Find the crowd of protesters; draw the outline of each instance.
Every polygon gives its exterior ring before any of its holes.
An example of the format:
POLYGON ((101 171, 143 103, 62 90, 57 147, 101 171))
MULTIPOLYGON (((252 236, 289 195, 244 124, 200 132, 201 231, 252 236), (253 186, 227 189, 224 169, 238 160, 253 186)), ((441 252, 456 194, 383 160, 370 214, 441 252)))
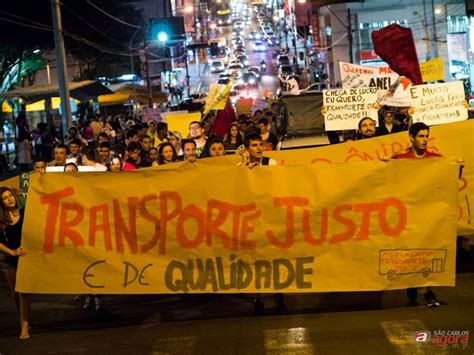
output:
MULTIPOLYGON (((45 124, 39 124, 37 129, 30 131, 25 114, 21 111, 16 122, 18 133, 17 164, 21 171, 28 171, 33 169, 41 174, 45 174, 48 170, 65 173, 82 171, 117 172, 144 168, 184 161, 194 162, 201 159, 223 156, 227 154, 240 154, 242 160, 239 164, 252 168, 258 165, 276 165, 276 161, 264 156, 265 151, 278 149, 279 144, 273 110, 264 111, 258 110, 252 115, 241 114, 237 120, 229 124, 226 134, 222 136, 216 135, 212 130, 215 117, 211 115, 204 120, 190 122, 188 135, 184 138, 180 132, 168 130, 168 125, 164 122, 142 122, 139 117, 122 115, 95 118, 81 122, 75 122, 68 130, 63 144, 56 136, 53 130, 45 124)), ((13 190, 1 187, 0 242, 0 265, 5 274, 12 291, 20 316, 21 328, 20 339, 29 339, 29 296, 15 291, 16 273, 18 258, 27 252, 21 248, 21 230, 24 213, 24 204, 13 190)), ((405 120, 397 121, 393 111, 384 110, 381 119, 378 123, 368 117, 361 119, 356 132, 341 132, 329 137, 332 143, 339 143, 341 135, 344 141, 356 139, 365 139, 406 130, 405 120)), ((414 124, 409 132, 413 145, 410 152, 403 153, 409 157, 426 157, 426 143, 430 128, 422 124, 416 132, 411 132, 418 124, 414 124), (424 146, 416 147, 417 136, 423 132, 424 146)), ((92 307, 96 310, 102 309, 102 298, 97 295, 76 295, 75 300, 84 300, 83 309, 92 307)), ((439 302, 431 289, 424 294, 428 306, 438 306, 439 302)), ((416 300, 417 289, 408 289, 407 294, 411 301, 416 300)), ((277 304, 283 304, 282 294, 276 294, 277 304)), ((263 304, 258 296, 255 304, 263 304)))

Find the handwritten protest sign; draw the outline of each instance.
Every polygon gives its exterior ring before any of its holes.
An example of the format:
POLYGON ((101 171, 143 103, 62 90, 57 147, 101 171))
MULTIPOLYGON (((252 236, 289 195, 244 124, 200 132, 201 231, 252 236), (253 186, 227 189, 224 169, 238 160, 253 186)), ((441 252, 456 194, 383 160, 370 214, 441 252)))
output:
POLYGON ((389 90, 391 85, 398 79, 399 75, 393 71, 390 67, 369 67, 340 61, 339 66, 341 78, 342 88, 372 87, 377 88, 378 93, 381 94, 389 90))
MULTIPOLYGON (((266 292, 293 292, 383 290, 430 285, 454 285, 455 267, 457 187, 458 167, 441 158, 420 161, 364 162, 320 166, 258 167, 251 170, 244 167, 223 166, 209 158, 204 165, 187 163, 180 167, 115 174, 51 174, 32 176, 26 210, 22 245, 28 253, 20 262, 17 283, 17 291, 33 293, 144 293, 221 292, 225 293, 266 292), (379 270, 390 262, 379 256, 382 250, 414 250, 425 248, 445 251, 442 269, 437 268, 424 273, 414 267, 408 272, 394 268, 388 277, 379 270), (207 181, 198 189, 189 189, 189 181, 207 181), (423 181, 413 189, 413 181, 423 181)), ((399 258, 416 261, 416 254, 402 254, 399 258)))
POLYGON ((444 80, 444 57, 437 57, 422 63, 420 63, 420 69, 422 76, 423 82, 436 81, 440 80, 444 80))
POLYGON ((464 105, 465 99, 464 87, 462 81, 455 81, 446 83, 414 86, 410 89, 414 111, 412 116, 413 122, 423 122, 428 125, 432 125, 456 122, 468 119, 468 113, 467 109, 464 105))
POLYGON ((325 119, 325 127, 326 131, 343 130, 357 129, 359 120, 364 117, 369 117, 378 122, 377 89, 375 88, 355 88, 353 89, 335 89, 323 91, 323 104, 325 109, 322 111, 325 119))

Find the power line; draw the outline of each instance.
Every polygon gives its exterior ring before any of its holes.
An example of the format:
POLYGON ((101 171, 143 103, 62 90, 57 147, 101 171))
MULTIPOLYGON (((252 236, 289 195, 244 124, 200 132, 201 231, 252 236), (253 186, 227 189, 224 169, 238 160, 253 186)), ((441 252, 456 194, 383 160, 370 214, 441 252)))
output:
POLYGON ((121 23, 134 28, 141 28, 141 26, 136 25, 128 23, 108 13, 94 4, 89 0, 86 2, 97 10, 109 17, 121 23))
POLYGON ((61 3, 62 8, 63 7, 67 10, 72 14, 78 18, 83 22, 92 28, 99 33, 113 42, 118 44, 129 49, 127 46, 113 38, 109 36, 105 33, 93 25, 78 14, 65 4, 63 3, 61 3))
MULTIPOLYGON (((132 53, 118 52, 114 50, 86 39, 76 34, 68 32, 63 30, 63 34, 79 42, 89 45, 89 46, 107 53, 116 55, 121 56, 138 56, 140 53, 132 53)), ((37 24, 38 25, 32 25, 25 23, 20 22, 2 17, 0 19, 1 20, 17 24, 23 26, 31 28, 39 29, 45 31, 53 31, 53 27, 46 25, 18 16, 0 10, 0 12, 4 13, 15 18, 19 18, 29 22, 37 24)))

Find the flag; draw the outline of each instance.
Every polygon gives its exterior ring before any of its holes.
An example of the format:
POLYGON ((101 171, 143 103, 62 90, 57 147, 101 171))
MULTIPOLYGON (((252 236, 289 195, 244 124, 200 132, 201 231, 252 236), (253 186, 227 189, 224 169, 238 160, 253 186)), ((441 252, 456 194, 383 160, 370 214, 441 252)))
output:
POLYGON ((392 24, 377 31, 372 31, 372 38, 375 53, 379 55, 384 61, 388 63, 391 68, 401 76, 406 76, 415 86, 423 83, 419 64, 417 56, 413 37, 411 29, 402 27, 396 24, 392 24))
POLYGON ((234 121, 236 117, 234 109, 231 103, 230 98, 227 98, 226 104, 224 110, 218 110, 216 116, 215 121, 212 129, 214 133, 222 137, 226 134, 229 127, 232 121, 234 121))
POLYGON ((208 94, 205 101, 205 106, 203 116, 205 116, 212 110, 223 110, 226 106, 226 102, 229 96, 233 82, 233 79, 231 79, 228 84, 224 85, 218 84, 214 84, 209 87, 208 94))

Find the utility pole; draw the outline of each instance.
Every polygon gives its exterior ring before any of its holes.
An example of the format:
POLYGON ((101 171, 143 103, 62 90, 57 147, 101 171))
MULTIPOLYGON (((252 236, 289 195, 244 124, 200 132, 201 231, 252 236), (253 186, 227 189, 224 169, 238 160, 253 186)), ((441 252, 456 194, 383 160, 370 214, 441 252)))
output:
POLYGON ((69 127, 72 123, 72 117, 69 91, 66 74, 67 74, 67 63, 64 43, 60 8, 59 4, 59 0, 51 0, 51 7, 54 31, 55 53, 56 60, 58 64, 58 76, 59 92, 61 101, 62 131, 64 137, 69 127))
POLYGON ((151 108, 153 107, 153 99, 151 81, 150 75, 149 60, 149 46, 145 37, 145 44, 144 49, 146 73, 146 83, 147 87, 148 103, 148 107, 151 108))

